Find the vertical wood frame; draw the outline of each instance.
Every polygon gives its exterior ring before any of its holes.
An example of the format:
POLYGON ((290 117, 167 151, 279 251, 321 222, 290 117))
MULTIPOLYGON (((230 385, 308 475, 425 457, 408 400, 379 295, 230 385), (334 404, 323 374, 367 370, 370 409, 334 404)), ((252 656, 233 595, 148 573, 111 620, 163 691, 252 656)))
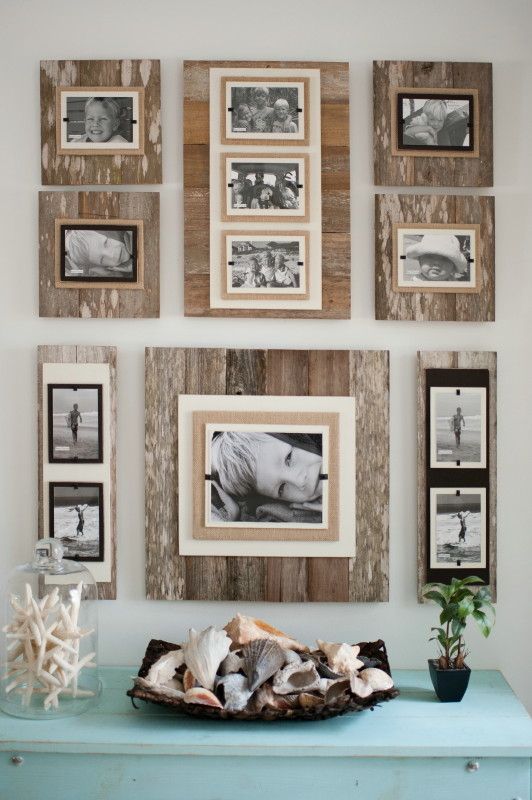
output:
POLYGON ((159 317, 160 303, 159 233, 160 226, 159 211, 159 194, 150 192, 109 192, 45 191, 39 193, 39 316, 44 317, 122 318, 148 318, 159 317), (57 225, 66 220, 70 221, 79 220, 96 224, 112 224, 112 221, 121 222, 140 223, 138 246, 139 250, 138 277, 142 279, 142 286, 129 287, 125 284, 103 284, 97 287, 69 286, 57 286, 57 268, 56 235, 57 225))
POLYGON ((117 378, 116 374, 117 358, 116 348, 99 346, 69 346, 51 345, 53 346, 38 346, 37 365, 37 375, 38 397, 37 407, 38 421, 38 538, 43 538, 45 528, 44 521, 44 505, 43 500, 45 489, 43 478, 43 450, 42 446, 44 399, 43 394, 43 364, 50 363, 92 363, 109 364, 110 372, 109 412, 111 417, 108 423, 110 427, 110 518, 105 519, 105 525, 110 527, 111 557, 111 581, 98 582, 98 599, 116 599, 116 424, 117 402, 117 378))
POLYGON ((351 314, 350 174, 349 111, 349 64, 339 62, 196 61, 184 61, 184 150, 184 303, 186 316, 349 319, 351 314), (322 309, 261 309, 257 311, 249 309, 210 308, 209 209, 209 68, 248 68, 321 69, 322 249, 322 309))
POLYGON ((123 60, 88 60, 42 61, 40 67, 41 125, 41 180, 44 185, 139 184, 162 184, 162 150, 160 82, 160 62, 156 60, 123 60), (143 156, 125 151, 120 154, 81 154, 76 151, 63 155, 57 151, 57 119, 56 108, 57 88, 99 88, 116 87, 125 90, 143 89, 144 116, 142 122, 145 131, 143 156))
POLYGON ((381 186, 493 186, 493 123, 492 68, 491 63, 453 62, 373 61, 374 126, 374 183, 381 186), (419 89, 477 90, 479 120, 478 157, 449 156, 440 154, 422 156, 392 155, 392 107, 391 98, 397 89, 406 90, 419 89))
POLYGON ((417 358, 417 444, 418 460, 417 464, 418 480, 418 545, 417 549, 418 561, 418 601, 422 602, 421 590, 427 579, 427 467, 426 386, 425 369, 489 369, 489 393, 487 444, 489 455, 489 474, 487 524, 487 539, 489 543, 489 558, 490 588, 494 601, 497 595, 497 567, 496 538, 497 508, 497 443, 496 439, 497 421, 497 354, 493 352, 436 352, 418 351, 417 358))
POLYGON ((495 320, 495 198, 487 196, 379 194, 375 198, 375 318, 379 320, 456 321, 489 322, 495 320), (394 257, 394 226, 398 224, 414 227, 412 223, 420 223, 459 227, 463 225, 479 225, 476 258, 480 265, 480 292, 404 291, 395 291, 393 287, 394 257))
POLYGON ((235 600, 285 602, 329 601, 342 602, 388 601, 389 483, 389 355, 387 351, 304 351, 147 348, 145 365, 146 417, 145 461, 146 593, 148 599, 235 600), (178 450, 178 394, 200 394, 352 396, 356 398, 357 417, 356 428, 356 558, 204 557, 179 555, 177 454, 178 450))

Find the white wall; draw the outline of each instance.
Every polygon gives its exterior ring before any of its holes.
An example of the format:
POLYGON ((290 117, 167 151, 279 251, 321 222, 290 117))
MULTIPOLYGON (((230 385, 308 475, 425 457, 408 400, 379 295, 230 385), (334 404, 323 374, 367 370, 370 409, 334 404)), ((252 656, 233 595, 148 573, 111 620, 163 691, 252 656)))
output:
POLYGON ((532 296, 531 156, 532 8, 527 0, 487 3, 482 0, 448 0, 444 3, 396 0, 270 0, 266 3, 195 0, 91 0, 85 3, 60 0, 3 0, 0 21, 0 97, 2 101, 0 170, 1 270, 0 308, 1 378, 0 528, 1 574, 28 558, 36 534, 37 446, 36 421, 36 345, 97 343, 119 347, 118 459, 118 601, 101 603, 101 663, 138 664, 150 636, 180 641, 187 627, 225 622, 237 609, 262 617, 306 640, 315 636, 350 641, 381 637, 387 641, 393 667, 425 667, 432 650, 426 639, 437 614, 434 607, 419 607, 416 601, 416 446, 415 359, 416 349, 493 349, 499 352, 499 432, 498 621, 491 639, 483 640, 473 629, 468 635, 471 667, 501 668, 514 688, 532 709, 530 600, 531 474, 532 415, 530 403, 531 329, 528 314, 532 296), (289 605, 144 601, 143 462, 143 361, 145 345, 197 346, 387 348, 391 350, 391 593, 389 604, 289 605), (181 64, 183 58, 347 59, 351 64, 353 309, 351 321, 208 320, 183 318, 181 64), (410 323, 376 322, 373 314, 372 115, 371 63, 373 59, 486 60, 494 63, 495 184, 497 227, 497 322, 493 324, 410 323), (39 142, 39 59, 80 58, 161 58, 164 176, 161 192, 161 320, 59 320, 38 318, 38 248, 37 193, 40 187, 39 142))

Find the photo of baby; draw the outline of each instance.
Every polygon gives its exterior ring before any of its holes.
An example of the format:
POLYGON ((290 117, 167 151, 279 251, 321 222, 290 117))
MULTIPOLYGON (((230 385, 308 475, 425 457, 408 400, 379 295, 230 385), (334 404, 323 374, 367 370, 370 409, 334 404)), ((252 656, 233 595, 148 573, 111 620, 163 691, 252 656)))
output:
POLYGON ((281 210, 286 211, 292 211, 300 209, 301 194, 300 165, 299 161, 289 162, 282 161, 260 162, 246 162, 234 161, 230 159, 229 204, 230 209, 255 212, 264 212, 281 210))
POLYGON ((398 149, 414 149, 468 151, 474 149, 473 108, 473 95, 444 94, 398 93, 398 149))
POLYGON ((415 227, 396 225, 396 243, 395 241, 397 290, 438 291, 458 292, 462 290, 474 291, 480 288, 477 284, 477 277, 479 273, 476 254, 476 226, 461 228, 421 226, 415 227))
POLYGON ((247 142, 290 141, 305 143, 307 134, 306 129, 307 79, 296 81, 277 81, 273 79, 251 80, 224 78, 222 82, 222 111, 225 117, 225 143, 242 140, 247 142))
POLYGON ((230 258, 230 274, 228 274, 228 291, 236 294, 241 293, 273 294, 281 293, 290 294, 305 287, 304 263, 303 258, 304 236, 293 240, 288 237, 271 238, 265 237, 255 239, 251 238, 247 239, 231 237, 229 254, 230 258))
POLYGON ((323 433, 264 432, 258 428, 216 431, 210 434, 210 506, 206 511, 208 523, 220 525, 242 522, 279 527, 285 524, 321 525, 324 519, 323 498, 324 473, 323 462, 323 433))
POLYGON ((136 225, 103 225, 73 224, 61 224, 60 231, 61 242, 60 246, 61 258, 60 275, 61 281, 68 282, 89 281, 93 283, 136 283, 138 275, 138 230, 136 225))
POLYGON ((139 132, 142 126, 140 117, 142 101, 139 97, 139 90, 101 89, 61 89, 58 125, 60 132, 60 149, 85 151, 98 152, 102 150, 108 152, 125 150, 140 151, 139 132))

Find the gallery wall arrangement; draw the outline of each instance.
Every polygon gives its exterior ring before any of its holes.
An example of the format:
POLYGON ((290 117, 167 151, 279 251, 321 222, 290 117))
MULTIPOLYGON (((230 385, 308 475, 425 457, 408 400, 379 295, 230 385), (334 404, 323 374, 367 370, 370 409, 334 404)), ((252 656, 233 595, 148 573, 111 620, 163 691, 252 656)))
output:
POLYGON ((245 600, 288 602, 323 601, 386 601, 388 597, 389 397, 389 357, 386 351, 258 350, 147 348, 145 368, 146 450, 145 470, 146 538, 146 592, 148 599, 245 600))
POLYGON ((492 352, 421 352, 418 356, 418 592, 427 580, 448 583, 453 577, 478 576, 489 586, 494 600, 496 595, 497 444, 496 438, 497 392, 497 355, 492 352))
POLYGON ((38 537, 60 538, 66 558, 88 562, 98 586, 98 596, 102 599, 116 599, 116 349, 111 347, 85 346, 39 346, 38 351, 38 537))
POLYGON ((350 277, 349 64, 331 62, 184 61, 184 198, 185 314, 192 316, 244 316, 345 319, 350 317, 350 277))

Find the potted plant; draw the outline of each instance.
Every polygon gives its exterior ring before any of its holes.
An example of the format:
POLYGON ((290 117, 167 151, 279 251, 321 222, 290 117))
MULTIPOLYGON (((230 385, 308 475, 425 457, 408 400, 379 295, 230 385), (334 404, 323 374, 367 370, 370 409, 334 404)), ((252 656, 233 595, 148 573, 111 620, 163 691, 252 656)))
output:
POLYGON ((489 588, 485 586, 472 590, 470 586, 484 583, 478 577, 470 576, 461 579, 453 578, 450 584, 428 583, 422 589, 422 596, 437 603, 441 609, 439 618, 440 626, 430 628, 433 634, 428 641, 436 640, 440 648, 439 658, 428 660, 430 675, 436 693, 441 702, 456 702, 461 700, 467 688, 471 671, 465 662, 468 652, 466 648, 463 635, 467 622, 471 616, 485 637, 489 636, 494 623, 495 613, 489 588))

